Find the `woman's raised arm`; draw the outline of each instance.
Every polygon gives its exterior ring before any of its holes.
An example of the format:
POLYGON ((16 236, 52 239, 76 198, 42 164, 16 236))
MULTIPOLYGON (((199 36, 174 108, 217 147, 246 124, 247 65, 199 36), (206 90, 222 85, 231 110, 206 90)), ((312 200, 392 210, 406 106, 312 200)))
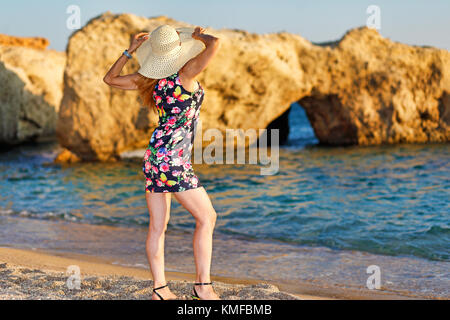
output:
POLYGON ((205 69, 212 59, 216 54, 220 46, 219 38, 208 34, 204 34, 204 28, 200 27, 197 27, 192 35, 193 38, 201 41, 205 44, 206 48, 199 54, 195 57, 188 61, 183 67, 181 72, 186 79, 186 83, 191 81, 199 74, 205 69))
MULTIPOLYGON (((102 80, 111 87, 127 90, 137 90, 138 88, 136 82, 139 78, 139 74, 135 73, 123 76, 120 76, 121 71, 128 60, 127 56, 123 54, 113 65, 102 80)), ((131 54, 137 50, 143 42, 147 40, 149 36, 148 33, 143 32, 138 34, 134 36, 129 48, 127 52, 131 54)))

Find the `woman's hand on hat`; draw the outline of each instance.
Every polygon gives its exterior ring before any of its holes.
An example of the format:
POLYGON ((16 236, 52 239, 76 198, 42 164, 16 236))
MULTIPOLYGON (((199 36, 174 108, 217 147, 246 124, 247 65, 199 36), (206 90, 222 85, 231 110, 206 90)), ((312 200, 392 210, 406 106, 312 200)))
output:
POLYGON ((149 39, 149 33, 145 32, 141 32, 141 33, 135 35, 132 40, 130 46, 128 50, 129 53, 132 53, 136 51, 142 44, 144 42, 149 39))
POLYGON ((199 36, 205 32, 205 29, 201 27, 197 26, 192 34, 192 38, 199 40, 199 36))

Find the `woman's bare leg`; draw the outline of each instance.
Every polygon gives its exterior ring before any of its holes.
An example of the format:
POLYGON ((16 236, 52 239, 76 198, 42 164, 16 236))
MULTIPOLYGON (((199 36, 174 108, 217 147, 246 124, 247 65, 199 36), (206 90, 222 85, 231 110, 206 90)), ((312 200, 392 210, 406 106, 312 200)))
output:
MULTIPOLYGON (((174 193, 174 196, 181 205, 192 214, 196 221, 196 226, 193 241, 194 256, 196 267, 196 282, 210 282, 210 272, 212 253, 212 238, 217 216, 216 212, 203 186, 198 188, 174 193)), ((214 291, 211 285, 202 285, 200 286, 195 286, 196 291, 202 299, 220 299, 214 291)))
MULTIPOLYGON (((165 233, 170 216, 171 193, 156 193, 146 192, 146 200, 150 217, 149 229, 146 244, 146 249, 148 261, 151 269, 155 288, 165 285, 166 283, 164 268, 164 247, 165 233)), ((177 298, 172 292, 171 294, 169 287, 162 288, 156 291, 165 299, 173 299, 177 298)), ((151 299, 155 300, 159 300, 159 298, 154 292, 151 299)))

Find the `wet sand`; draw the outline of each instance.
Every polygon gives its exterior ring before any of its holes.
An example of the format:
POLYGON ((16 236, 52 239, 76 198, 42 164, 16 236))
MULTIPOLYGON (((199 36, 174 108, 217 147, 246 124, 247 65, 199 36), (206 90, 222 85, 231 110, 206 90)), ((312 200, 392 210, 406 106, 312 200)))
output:
MULTIPOLYGON (((90 259, 86 256, 78 257, 72 254, 70 258, 36 251, 6 248, 0 248, 0 299, 51 299, 94 299, 109 300, 120 299, 147 300, 151 299, 153 284, 150 272, 144 269, 118 266, 109 264, 96 259, 90 259), (70 289, 66 282, 70 275, 67 271, 68 266, 78 266, 80 271, 80 289, 70 289)), ((236 279, 220 277, 212 277, 215 290, 222 299, 227 300, 257 299, 280 300, 328 299, 323 297, 294 294, 280 291, 278 287, 272 284, 251 280, 236 279)), ((168 283, 171 289, 181 300, 190 299, 190 292, 194 275, 172 272, 166 272, 168 283)), ((72 283, 76 288, 76 283, 72 283)))

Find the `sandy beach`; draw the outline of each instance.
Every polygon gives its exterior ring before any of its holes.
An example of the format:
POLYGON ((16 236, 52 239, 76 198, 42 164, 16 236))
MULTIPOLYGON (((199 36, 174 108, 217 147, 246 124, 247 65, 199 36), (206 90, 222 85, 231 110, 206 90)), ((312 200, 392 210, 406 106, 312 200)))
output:
MULTIPOLYGON (((150 271, 140 268, 115 265, 96 257, 73 254, 50 253, 37 250, 28 250, 0 247, 0 300, 151 300, 153 283, 150 271), (67 282, 70 275, 67 271, 69 266, 79 266, 81 280, 80 289, 69 289, 67 282)), ((344 289, 339 289, 331 287, 323 288, 314 287, 307 284, 300 286, 287 283, 273 283, 258 280, 213 276, 214 286, 216 291, 223 300, 333 300, 340 299, 361 300, 375 300, 418 299, 414 297, 384 292, 365 292, 348 288, 344 289)), ((171 290, 182 300, 190 300, 190 291, 195 278, 194 274, 166 271, 166 277, 171 290)))
MULTIPOLYGON (((84 257, 75 259, 34 251, 6 248, 0 248, 0 299, 4 300, 19 299, 36 300, 43 299, 47 300, 74 299, 94 299, 107 300, 120 299, 147 300, 151 299, 153 283, 149 271, 137 268, 132 268, 112 265, 96 260, 89 261, 84 257), (80 289, 69 289, 67 285, 68 273, 67 268, 74 265, 79 266, 81 274, 81 282, 80 289)), ((280 300, 327 299, 323 297, 293 294, 281 291, 274 285, 255 281, 217 277, 211 277, 215 284, 214 288, 223 300, 250 300, 257 299, 280 300)), ((194 275, 171 272, 167 272, 167 279, 171 290, 183 300, 190 299, 190 290, 194 275)))

